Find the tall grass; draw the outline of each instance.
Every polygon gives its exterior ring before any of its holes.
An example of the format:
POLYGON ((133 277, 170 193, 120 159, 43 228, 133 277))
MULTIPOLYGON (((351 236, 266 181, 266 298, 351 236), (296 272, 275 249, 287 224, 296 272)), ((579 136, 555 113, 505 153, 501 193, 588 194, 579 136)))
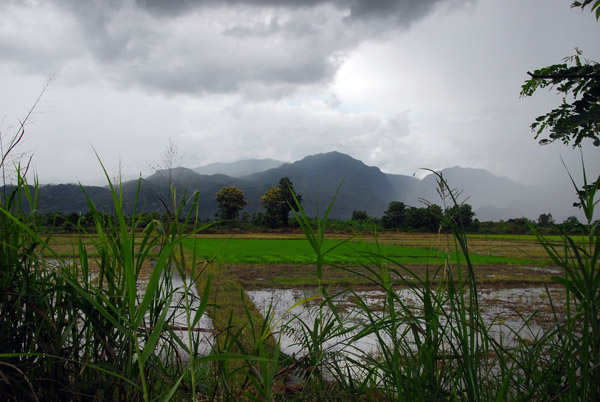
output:
MULTIPOLYGON (((21 174, 18 181, 0 207, 0 287, 0 321, 0 395, 7 400, 148 400, 195 393, 198 382, 198 367, 202 361, 198 356, 199 334, 195 328, 206 308, 210 283, 203 289, 201 301, 194 303, 194 294, 190 290, 194 282, 184 281, 184 289, 174 289, 172 279, 175 272, 184 277, 196 278, 201 274, 192 258, 190 266, 186 266, 181 244, 184 238, 193 234, 184 233, 181 228, 190 222, 192 214, 183 215, 185 203, 177 208, 171 222, 152 222, 145 227, 139 227, 135 212, 130 223, 126 222, 120 188, 116 188, 106 176, 113 196, 114 215, 101 214, 88 197, 88 204, 96 223, 95 234, 89 237, 81 226, 77 258, 67 260, 54 253, 47 238, 39 237, 35 217, 37 184, 32 192, 21 174), (171 327, 178 307, 185 311, 188 344, 184 343, 171 327), (184 292, 179 306, 172 307, 176 292, 184 292), (91 246, 83 241, 84 236, 92 239, 91 246), (40 258, 42 253, 53 257, 40 258)), ((193 207, 197 200, 196 196, 189 201, 193 207)))
POLYGON ((584 167, 583 172, 584 186, 579 190, 571 176, 574 187, 578 192, 579 204, 586 218, 586 231, 579 242, 568 234, 564 234, 559 244, 548 239, 538 232, 533 230, 537 237, 555 264, 563 269, 564 276, 551 278, 554 282, 564 286, 566 293, 566 316, 557 317, 548 348, 555 358, 550 374, 553 379, 552 387, 557 399, 569 399, 598 400, 600 396, 600 241, 598 233, 600 221, 594 221, 594 213, 599 201, 597 197, 600 184, 600 178, 589 184, 584 167))

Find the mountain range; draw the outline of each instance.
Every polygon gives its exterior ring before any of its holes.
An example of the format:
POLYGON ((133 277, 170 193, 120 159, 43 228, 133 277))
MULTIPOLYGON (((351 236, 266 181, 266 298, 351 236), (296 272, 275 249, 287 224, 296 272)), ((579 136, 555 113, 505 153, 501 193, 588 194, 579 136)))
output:
MULTIPOLYGON (((348 219, 355 210, 366 211, 370 216, 381 217, 391 201, 400 201, 413 206, 423 207, 423 201, 442 204, 438 190, 437 175, 432 173, 421 179, 410 176, 383 173, 379 168, 366 165, 348 155, 337 152, 329 152, 306 157, 293 163, 285 163, 273 160, 247 160, 226 164, 212 164, 194 169, 178 168, 171 171, 158 171, 146 178, 124 182, 122 188, 125 212, 132 212, 137 193, 138 211, 164 211, 163 202, 167 201, 170 180, 179 195, 199 192, 199 218, 213 219, 218 210, 214 196, 224 186, 235 186, 242 190, 248 203, 243 211, 250 213, 263 211, 259 200, 267 189, 277 185, 281 177, 289 177, 296 192, 302 195, 305 212, 310 216, 322 215, 339 188, 338 194, 330 215, 334 218, 348 219)), ((439 172, 459 196, 459 200, 470 204, 480 221, 496 221, 525 216, 536 220, 541 213, 551 213, 556 220, 560 221, 570 215, 578 215, 578 211, 572 206, 576 194, 571 189, 527 186, 505 177, 498 177, 483 169, 452 167, 439 172)), ((87 209, 84 191, 100 209, 110 210, 112 202, 108 187, 62 184, 40 186, 38 210, 43 213, 55 212, 68 213, 72 212, 85 213, 87 209)))

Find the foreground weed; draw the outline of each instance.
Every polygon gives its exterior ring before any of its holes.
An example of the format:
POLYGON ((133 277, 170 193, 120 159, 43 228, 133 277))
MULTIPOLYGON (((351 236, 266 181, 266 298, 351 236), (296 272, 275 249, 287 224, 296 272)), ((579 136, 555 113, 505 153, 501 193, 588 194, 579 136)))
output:
MULTIPOLYGON (((3 347, 0 353, 0 400, 146 400, 161 398, 176 398, 195 393, 198 381, 196 377, 207 359, 199 356, 199 341, 195 328, 207 305, 210 278, 198 303, 194 303, 190 282, 185 280, 183 302, 174 303, 176 291, 172 281, 175 271, 186 279, 187 269, 181 253, 178 258, 176 252, 186 234, 173 223, 166 231, 163 223, 155 221, 140 229, 135 208, 131 221, 124 218, 122 188, 115 188, 109 179, 109 185, 113 198, 113 215, 102 214, 88 198, 88 205, 95 222, 95 236, 87 236, 81 227, 77 258, 66 260, 52 251, 49 238, 40 238, 35 213, 25 212, 36 210, 37 186, 30 188, 20 175, 19 181, 7 197, 3 197, 0 212, 0 264, 1 310, 0 341, 3 347), (172 328, 178 306, 185 308, 189 341, 187 346, 172 328)), ((199 276, 203 272, 191 269, 194 275, 199 276)))
MULTIPOLYGON (((584 167, 583 172, 584 185, 580 190, 571 176, 573 186, 577 191, 580 207, 586 218, 585 233, 579 241, 565 233, 560 246, 546 238, 532 227, 532 229, 555 264, 563 269, 564 276, 551 278, 554 282, 564 286, 566 292, 565 297, 566 313, 564 317, 557 316, 552 332, 547 335, 550 341, 547 351, 556 357, 555 363, 542 375, 554 379, 551 390, 554 398, 597 400, 600 396, 600 322, 598 318, 600 314, 600 239, 598 235, 600 221, 594 221, 594 213, 599 202, 598 195, 600 184, 600 176, 594 183, 589 183, 584 167)), ((547 383, 542 380, 536 386, 548 389, 547 383)))

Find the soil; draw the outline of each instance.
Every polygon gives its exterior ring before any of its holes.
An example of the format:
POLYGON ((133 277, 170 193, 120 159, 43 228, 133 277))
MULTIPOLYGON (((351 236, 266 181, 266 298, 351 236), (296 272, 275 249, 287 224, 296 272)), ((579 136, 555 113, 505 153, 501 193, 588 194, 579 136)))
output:
MULTIPOLYGON (((236 281, 246 289, 259 289, 267 287, 290 288, 314 287, 318 285, 317 271, 315 266, 296 264, 227 264, 223 268, 229 277, 236 281)), ((536 266, 528 267, 508 265, 476 265, 475 274, 478 285, 487 288, 516 288, 534 285, 541 286, 548 284, 552 285, 551 276, 561 276, 560 268, 549 266, 536 266)), ((378 268, 354 267, 326 267, 323 271, 323 285, 332 285, 355 290, 366 290, 378 287, 374 281, 379 272, 378 268)), ((422 280, 429 274, 430 281, 437 283, 443 278, 445 273, 442 266, 436 274, 437 268, 430 265, 411 265, 404 268, 391 268, 391 275, 396 285, 401 286, 404 281, 412 283, 416 282, 418 278, 422 280)), ((450 270, 455 281, 459 278, 457 270, 455 267, 450 270)), ((463 280, 467 279, 466 267, 463 267, 463 280)))

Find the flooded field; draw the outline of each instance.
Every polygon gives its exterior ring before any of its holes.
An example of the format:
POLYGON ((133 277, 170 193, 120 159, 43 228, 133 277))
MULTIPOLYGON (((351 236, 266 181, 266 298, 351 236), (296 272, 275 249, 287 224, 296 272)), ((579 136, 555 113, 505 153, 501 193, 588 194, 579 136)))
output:
POLYGON ((565 356, 561 342, 568 337, 575 339, 584 334, 576 320, 564 321, 566 295, 562 283, 570 277, 542 257, 530 239, 474 238, 468 252, 447 252, 439 235, 391 235, 380 239, 386 246, 379 255, 372 252, 373 243, 347 244, 336 237, 323 244, 336 250, 332 259, 315 258, 300 238, 276 238, 266 235, 227 242, 219 258, 206 258, 196 246, 201 241, 206 249, 218 244, 201 237, 190 237, 176 250, 132 240, 107 250, 101 238, 89 237, 79 247, 80 256, 73 250, 73 237, 63 236, 55 240, 56 252, 39 261, 40 273, 52 273, 61 287, 70 291, 64 298, 75 305, 57 322, 70 324, 74 355, 86 361, 93 359, 118 371, 125 364, 112 362, 123 354, 126 365, 146 372, 160 366, 165 368, 153 377, 141 374, 152 388, 164 376, 166 386, 176 388, 184 379, 192 393, 211 382, 237 383, 232 399, 247 395, 292 394, 315 397, 314 389, 355 395, 357 386, 368 400, 389 400, 415 386, 413 395, 431 391, 433 401, 474 379, 473 386, 497 377, 497 385, 510 381, 520 388, 521 377, 544 378, 536 372, 526 373, 521 362, 530 360, 531 371, 547 366, 549 373, 558 356, 565 356), (518 253, 520 248, 535 256, 528 260, 518 253))
MULTIPOLYGON (((169 284, 165 289, 174 291, 168 316, 169 328, 182 344, 189 345, 192 335, 198 355, 209 355, 217 345, 216 334, 228 325, 227 318, 231 316, 236 327, 248 327, 245 310, 253 311, 255 323, 267 317, 275 341, 280 343, 281 351, 286 355, 299 357, 307 354, 309 333, 317 320, 332 322, 335 318, 331 306, 344 325, 331 333, 321 346, 324 350, 348 357, 373 356, 380 353, 381 342, 391 342, 391 333, 372 332, 363 336, 357 335, 371 324, 374 319, 385 321, 389 308, 387 296, 379 290, 373 275, 377 273, 364 266, 342 265, 325 267, 320 282, 333 297, 330 304, 321 303, 324 299, 318 293, 316 270, 312 264, 284 263, 212 263, 206 274, 212 274, 209 308, 192 329, 187 312, 198 309, 205 278, 190 286, 176 271, 169 271, 169 284), (245 301, 240 295, 241 288, 246 293, 245 301)), ((545 287, 550 281, 550 277, 562 275, 559 268, 539 264, 539 258, 530 265, 502 264, 478 264, 475 268, 481 317, 492 339, 505 345, 512 345, 516 339, 534 340, 555 320, 549 299, 553 300, 557 309, 561 311, 564 298, 564 289, 555 286, 545 287)), ((537 251, 528 241, 511 242, 504 239, 485 239, 473 239, 473 251, 485 254, 505 255, 514 258, 516 248, 529 247, 528 252, 537 251)), ((392 270, 391 279, 397 282, 430 276, 434 286, 446 276, 436 269, 441 267, 431 264, 412 264, 403 269, 392 270)), ((405 313, 418 318, 422 316, 423 304, 417 290, 399 286, 395 290, 398 303, 405 313)), ((380 240, 386 244, 407 244, 411 247, 431 246, 440 239, 430 235, 420 236, 385 236, 380 240)), ((137 284, 138 297, 142 297, 154 265, 150 259, 142 265, 137 284)), ((402 324, 394 331, 408 339, 414 336, 407 324, 402 324)), ((88 274, 92 282, 97 274, 97 267, 92 263, 88 274)), ((449 266, 450 274, 456 276, 456 266, 449 266)), ((272 241, 289 241, 289 239, 267 237, 272 241)), ((66 264, 77 264, 73 259, 65 258, 66 264)), ((64 239, 63 251, 67 249, 68 239, 64 239)), ((179 347, 179 351, 186 360, 184 348, 179 347)), ((448 315, 439 321, 445 325, 448 315)), ((416 345, 415 341, 408 340, 407 345, 416 345)), ((56 260, 47 260, 52 265, 56 265, 56 260)))
MULTIPOLYGON (((211 290, 211 302, 235 315, 243 315, 244 307, 238 289, 243 288, 251 303, 263 317, 270 312, 276 338, 281 344, 281 351, 292 356, 304 354, 301 335, 303 323, 311 323, 319 312, 319 304, 314 267, 303 264, 218 264, 216 277, 221 277, 236 290, 228 293, 223 292, 217 279, 211 290), (301 301, 315 298, 306 304, 301 301)), ((544 283, 548 283, 550 277, 560 275, 560 269, 552 266, 519 266, 505 265, 477 265, 476 272, 479 285, 478 293, 482 316, 495 339, 510 343, 516 331, 525 339, 532 339, 543 331, 553 319, 548 296, 555 300, 564 300, 564 291, 557 287, 544 288, 544 283), (533 317, 525 327, 525 319, 533 317)), ((385 295, 375 289, 373 283, 360 274, 366 273, 357 268, 329 267, 325 272, 323 283, 329 287, 331 293, 343 292, 333 300, 338 313, 342 316, 348 330, 343 336, 334 336, 326 342, 325 348, 344 349, 369 354, 376 353, 377 343, 373 334, 350 342, 366 321, 365 313, 356 306, 357 297, 366 303, 372 311, 378 311, 385 301, 385 295)), ((177 272, 172 272, 171 286, 174 291, 168 320, 171 329, 184 344, 190 343, 189 333, 193 333, 200 346, 198 350, 201 354, 209 354, 215 345, 214 333, 219 331, 210 314, 204 314, 195 327, 188 331, 185 291, 187 286, 187 308, 193 311, 198 307, 200 298, 198 284, 187 285, 177 272)), ((399 298, 418 315, 422 307, 413 290, 398 288, 397 293, 399 298)), ((150 262, 143 265, 138 280, 138 295, 142 296, 153 266, 150 262)), ((409 267, 414 274, 423 276, 436 268, 428 265, 416 265, 409 267)), ((94 280, 97 269, 92 263, 89 273, 90 279, 94 280)), ((75 260, 67 258, 64 262, 68 264, 76 264, 75 260)), ((48 258, 49 265, 55 266, 58 261, 48 258)), ((325 314, 330 315, 331 311, 326 307, 325 314)))
MULTIPOLYGON (((531 340, 540 335, 553 319, 547 291, 544 287, 510 288, 509 289, 483 288, 479 290, 479 299, 482 316, 497 342, 501 340, 507 345, 512 343, 515 332, 519 332, 522 338, 531 340), (533 317, 526 325, 524 320, 533 317)), ((273 315, 272 322, 276 323, 274 330, 281 343, 282 351, 287 354, 303 355, 302 338, 303 325, 312 324, 319 314, 319 298, 315 289, 270 289, 249 290, 247 294, 263 315, 269 313, 273 315)), ((369 320, 364 310, 358 307, 355 301, 358 297, 369 306, 371 312, 377 312, 387 300, 385 294, 380 291, 358 291, 335 297, 334 304, 348 331, 344 336, 336 336, 326 342, 325 348, 340 351, 347 350, 353 355, 358 353, 371 354, 377 353, 378 344, 375 333, 353 341, 353 337, 360 331, 369 320)), ((414 316, 420 316, 423 306, 414 291, 409 289, 397 290, 398 297, 413 311, 414 316)), ((549 288, 550 296, 555 300, 563 300, 564 293, 562 289, 549 288)), ((324 313, 326 317, 331 318, 332 314, 329 308, 325 306, 324 313)), ((405 330, 405 325, 400 331, 405 330)))

